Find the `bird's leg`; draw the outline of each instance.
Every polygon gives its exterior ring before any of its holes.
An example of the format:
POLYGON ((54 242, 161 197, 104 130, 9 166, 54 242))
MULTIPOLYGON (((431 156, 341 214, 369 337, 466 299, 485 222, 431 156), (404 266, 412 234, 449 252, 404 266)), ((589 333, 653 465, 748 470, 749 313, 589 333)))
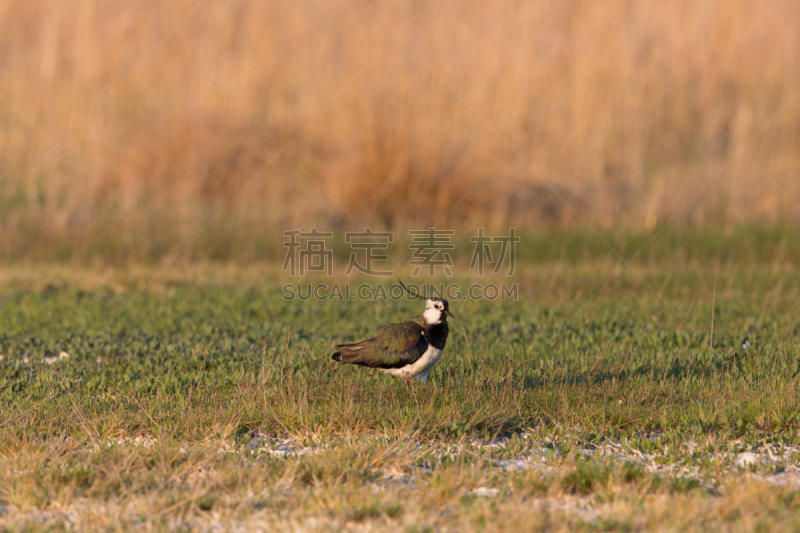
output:
POLYGON ((408 383, 408 378, 404 378, 404 382, 407 393, 408 394, 410 393, 408 383))

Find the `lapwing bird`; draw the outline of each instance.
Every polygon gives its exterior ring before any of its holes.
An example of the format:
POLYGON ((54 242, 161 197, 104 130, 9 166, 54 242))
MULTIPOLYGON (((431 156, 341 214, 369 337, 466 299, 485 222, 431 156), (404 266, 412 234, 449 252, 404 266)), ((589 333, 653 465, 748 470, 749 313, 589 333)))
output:
POLYGON ((449 329, 446 317, 456 318, 449 310, 447 300, 437 297, 425 298, 409 290, 401 281, 400 283, 404 290, 413 297, 425 301, 425 312, 420 316, 413 317, 400 324, 393 323, 379 327, 376 336, 353 343, 338 345, 331 359, 335 361, 374 368, 404 379, 408 391, 408 380, 412 378, 425 382, 429 373, 439 360, 445 347, 449 329))

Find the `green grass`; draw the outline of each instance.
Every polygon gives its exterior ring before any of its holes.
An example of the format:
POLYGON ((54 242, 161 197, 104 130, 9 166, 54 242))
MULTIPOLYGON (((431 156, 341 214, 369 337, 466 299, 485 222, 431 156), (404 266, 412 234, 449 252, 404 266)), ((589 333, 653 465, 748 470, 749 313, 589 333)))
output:
MULTIPOLYGON (((111 264, 121 268, 134 264, 162 265, 163 258, 177 257, 183 261, 217 261, 244 264, 282 261, 285 251, 282 231, 253 231, 254 222, 233 212, 224 212, 194 240, 189 242, 199 228, 183 238, 151 221, 158 230, 144 236, 145 241, 112 211, 104 217, 93 218, 81 232, 69 234, 69 238, 41 224, 42 216, 36 211, 29 223, 0 235, 0 257, 10 264, 53 262, 73 266, 91 266, 111 264)), ((537 228, 517 228, 516 233, 522 240, 516 251, 519 264, 535 264, 561 262, 576 265, 608 260, 618 263, 620 259, 650 262, 733 262, 738 264, 800 261, 800 229, 796 225, 780 224, 767 226, 754 224, 702 229, 669 221, 651 229, 609 228, 590 230, 582 224, 576 228, 545 227, 537 228)), ((318 229, 334 233, 325 246, 333 252, 335 270, 343 272, 353 249, 345 241, 345 232, 359 229, 332 224, 318 229)), ((475 245, 468 239, 478 233, 475 225, 447 226, 456 232, 452 239, 456 247, 450 253, 454 258, 469 261, 475 245)), ((410 236, 406 230, 394 231, 395 241, 387 247, 389 256, 398 260, 409 251, 410 236)), ((486 235, 508 235, 509 229, 493 230, 487 228, 486 235)), ((4 217, 0 206, 0 224, 8 222, 4 217)))
POLYGON ((520 302, 452 302, 456 316, 444 357, 427 382, 405 392, 402 382, 382 374, 330 361, 334 343, 369 336, 377 325, 420 313, 418 302, 284 302, 273 269, 241 280, 220 273, 158 284, 140 294, 141 280, 91 286, 73 281, 8 283, 0 294, 0 405, 0 505, 16 510, 0 517, 7 527, 33 527, 36 512, 62 524, 57 511, 83 502, 94 514, 78 513, 86 523, 108 528, 123 501, 134 501, 118 525, 191 528, 213 515, 230 527, 260 518, 274 525, 297 519, 311 530, 328 522, 414 528, 502 529, 560 518, 556 528, 651 530, 660 517, 677 529, 725 524, 732 529, 796 525, 798 500, 792 487, 770 488, 739 479, 733 460, 738 452, 753 448, 783 450, 790 455, 750 468, 758 477, 779 475, 795 459, 789 452, 800 444, 800 322, 800 270, 772 258, 764 262, 639 262, 617 276, 618 264, 556 262, 519 269, 520 302), (252 450, 254 436, 287 438, 310 453, 277 457, 252 450), (536 452, 550 470, 498 470, 493 464, 536 452), (583 502, 593 511, 607 507, 617 511, 593 517, 548 507, 553 501, 583 502), (706 503, 720 497, 744 510, 757 498, 761 510, 723 511, 706 503), (611 445, 626 451, 624 462, 596 455, 611 445), (470 495, 479 485, 500 489, 496 499, 470 495), (155 505, 159 512, 138 517, 132 510, 155 505), (72 355, 51 365, 42 361, 63 351, 72 355), (643 454, 657 466, 646 470, 637 458, 643 454), (702 518, 674 515, 674 505, 702 518), (650 517, 634 510, 647 501, 650 517), (740 342, 747 335, 753 346, 745 351, 740 342), (137 436, 153 444, 133 444, 137 436), (481 445, 500 441, 502 448, 481 445))
MULTIPOLYGON (((766 267, 719 275, 713 346, 709 346, 713 271, 664 272, 649 267, 643 281, 629 272, 592 302, 585 298, 602 285, 600 276, 573 282, 574 300, 555 305, 537 303, 537 276, 518 280, 525 302, 459 302, 452 305, 459 319, 453 326, 446 353, 428 385, 420 385, 407 398, 399 381, 361 368, 334 364, 329 356, 335 342, 370 336, 377 325, 419 313, 415 302, 284 302, 278 288, 268 283, 243 289, 226 286, 179 287, 160 292, 114 294, 105 290, 52 289, 39 292, 5 291, 0 303, 6 326, 0 336, 0 397, 24 415, 37 402, 56 412, 61 402, 94 413, 96 419, 113 412, 143 431, 187 435, 189 421, 181 413, 164 409, 175 402, 204 410, 215 404, 224 418, 246 430, 257 428, 269 432, 344 434, 349 431, 421 431, 424 436, 491 437, 535 426, 578 428, 594 437, 664 430, 680 434, 721 433, 739 436, 768 432, 772 435, 793 434, 800 426, 796 381, 800 368, 800 326, 794 314, 800 274, 766 267), (52 366, 40 363, 64 350, 73 356, 52 366), (739 344, 746 335, 754 346, 746 351, 739 344), (664 289, 660 299, 645 284, 664 289), (773 279, 781 293, 767 292, 773 279)), ((68 428, 40 417, 30 423, 45 423, 48 433, 68 428)), ((25 432, 41 430, 37 425, 24 427, 25 432)))

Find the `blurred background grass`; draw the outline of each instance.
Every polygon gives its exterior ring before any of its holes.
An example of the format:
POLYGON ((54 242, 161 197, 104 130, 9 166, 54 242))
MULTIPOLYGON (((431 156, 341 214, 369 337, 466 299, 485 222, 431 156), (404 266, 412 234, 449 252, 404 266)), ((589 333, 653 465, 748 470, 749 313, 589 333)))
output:
POLYGON ((557 2, 360 1, 126 0, 0 2, 0 259, 7 261, 126 262, 172 257, 246 260, 283 257, 283 230, 315 226, 328 230, 425 228, 431 226, 473 230, 479 224, 500 232, 513 225, 528 233, 573 235, 588 225, 604 234, 627 233, 644 242, 668 222, 671 228, 698 228, 733 239, 741 227, 788 228, 770 240, 780 252, 800 218, 800 68, 800 4, 794 1, 568 0, 557 2))

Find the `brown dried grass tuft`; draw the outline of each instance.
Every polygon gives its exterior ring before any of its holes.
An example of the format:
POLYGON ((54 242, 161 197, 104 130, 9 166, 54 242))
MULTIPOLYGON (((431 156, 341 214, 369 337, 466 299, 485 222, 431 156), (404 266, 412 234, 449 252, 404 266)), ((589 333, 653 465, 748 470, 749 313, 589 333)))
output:
POLYGON ((208 231, 225 241, 258 228, 292 225, 400 227, 407 224, 454 226, 466 224, 575 226, 583 219, 597 227, 652 227, 673 218, 692 225, 782 221, 798 219, 800 152, 800 72, 798 68, 800 8, 791 0, 722 2, 574 0, 556 3, 404 2, 310 2, 196 1, 98 4, 86 2, 69 7, 39 0, 27 3, 0 1, 0 190, 0 219, 6 229, 0 247, 13 254, 59 258, 58 241, 100 243, 129 232, 104 199, 160 250, 174 253, 225 207, 208 231), (57 146, 66 161, 49 152, 48 145, 57 146))

